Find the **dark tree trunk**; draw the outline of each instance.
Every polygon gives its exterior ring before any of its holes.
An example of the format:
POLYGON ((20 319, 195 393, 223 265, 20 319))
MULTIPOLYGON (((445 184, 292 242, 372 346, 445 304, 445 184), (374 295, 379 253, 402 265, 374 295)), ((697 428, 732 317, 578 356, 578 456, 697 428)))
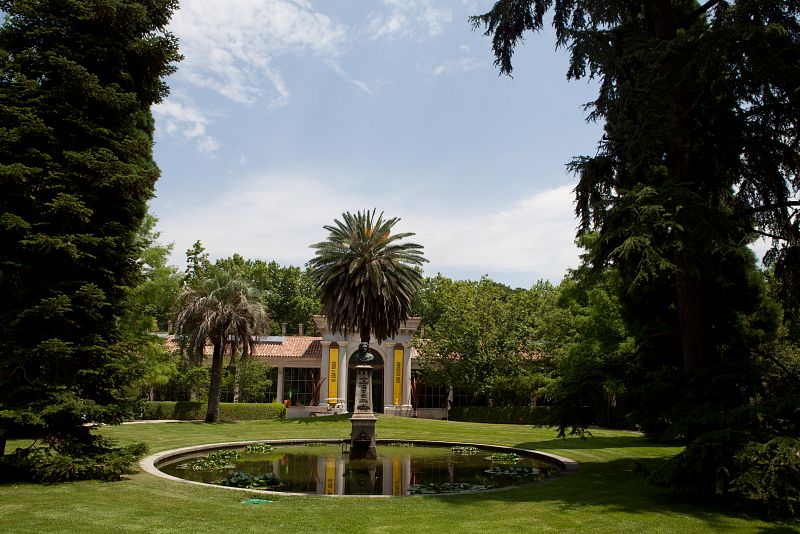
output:
POLYGON ((5 450, 7 441, 6 432, 5 430, 0 429, 0 457, 4 456, 5 454, 5 450))
POLYGON ((218 340, 213 343, 213 353, 210 380, 208 404, 205 422, 219 422, 219 409, 221 388, 223 361, 224 340, 218 340))
MULTIPOLYGON (((704 284, 698 268, 700 253, 692 254, 692 249, 700 245, 693 243, 695 236, 684 234, 682 246, 684 250, 678 254, 675 260, 677 271, 675 276, 677 308, 684 370, 691 371, 705 367, 711 361, 711 327, 704 303, 704 284)), ((692 130, 689 126, 693 95, 688 93, 693 90, 684 81, 682 69, 683 60, 677 51, 678 56, 670 58, 663 67, 664 78, 671 90, 665 120, 665 141, 666 163, 671 181, 692 189, 693 193, 701 194, 701 182, 698 176, 693 154, 692 130)), ((675 39, 677 32, 675 9, 671 0, 650 0, 647 11, 654 36, 666 42, 675 39)), ((703 209, 700 205, 686 206, 687 210, 703 209)))
POLYGON ((710 330, 708 318, 705 309, 701 278, 688 264, 685 260, 679 257, 678 270, 676 278, 677 305, 684 371, 693 371, 707 366, 711 359, 710 330))

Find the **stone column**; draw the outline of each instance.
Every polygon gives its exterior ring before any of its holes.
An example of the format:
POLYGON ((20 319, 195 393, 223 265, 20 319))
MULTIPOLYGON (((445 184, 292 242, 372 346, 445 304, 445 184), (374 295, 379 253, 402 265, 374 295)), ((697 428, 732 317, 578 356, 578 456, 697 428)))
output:
POLYGON ((341 458, 336 458, 336 481, 334 486, 336 489, 336 495, 344 495, 344 460, 341 458))
POLYGON ((276 397, 276 402, 283 402, 284 398, 284 367, 280 366, 278 368, 277 380, 276 397))
POLYGON ((403 406, 408 408, 409 414, 411 409, 411 342, 403 342, 403 387, 402 399, 403 406))
POLYGON ((383 413, 391 412, 394 404, 393 395, 393 387, 394 351, 395 343, 390 344, 388 343, 383 345, 385 356, 385 362, 383 375, 384 389, 384 402, 383 413))
POLYGON ((348 361, 348 357, 350 350, 349 343, 339 343, 339 366, 338 370, 339 374, 338 385, 338 397, 341 401, 345 410, 347 409, 347 392, 349 376, 348 361))
POLYGON ((394 478, 393 465, 391 460, 387 458, 383 457, 381 460, 382 471, 383 475, 382 482, 382 495, 393 495, 393 482, 394 478))
POLYGON ((328 389, 330 353, 330 347, 331 341, 321 341, 322 350, 322 354, 320 372, 320 379, 324 379, 321 386, 319 404, 323 405, 327 404, 327 401, 329 389, 328 389))

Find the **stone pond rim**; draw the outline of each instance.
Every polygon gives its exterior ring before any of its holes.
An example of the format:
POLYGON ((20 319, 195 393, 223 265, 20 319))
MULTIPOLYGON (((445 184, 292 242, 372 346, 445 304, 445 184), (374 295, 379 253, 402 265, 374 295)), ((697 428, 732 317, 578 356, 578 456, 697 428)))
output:
MULTIPOLYGON (((253 444, 263 443, 273 445, 302 445, 310 443, 319 444, 349 444, 350 438, 296 439, 254 440, 198 445, 163 451, 149 456, 140 461, 139 465, 143 471, 149 474, 173 481, 218 489, 249 492, 257 494, 320 497, 353 498, 396 498, 409 496, 377 495, 324 495, 296 492, 284 492, 258 489, 238 488, 187 480, 164 473, 157 466, 178 457, 198 456, 206 451, 222 449, 237 449, 253 444)), ((377 444, 405 443, 423 446, 443 447, 470 446, 493 452, 513 453, 554 465, 561 470, 551 480, 574 473, 578 468, 578 462, 556 454, 521 448, 481 443, 425 440, 389 439, 376 439, 377 444)), ((508 490, 522 486, 510 486, 501 488, 482 490, 478 492, 459 492, 435 494, 439 496, 462 495, 468 493, 481 493, 508 490)))

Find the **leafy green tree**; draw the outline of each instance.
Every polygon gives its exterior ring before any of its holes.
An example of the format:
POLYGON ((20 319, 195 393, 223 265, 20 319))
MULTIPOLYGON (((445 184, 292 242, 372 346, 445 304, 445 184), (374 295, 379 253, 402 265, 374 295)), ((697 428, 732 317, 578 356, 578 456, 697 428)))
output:
POLYGON ((627 426, 626 415, 631 410, 630 387, 635 383, 632 378, 636 349, 633 337, 629 335, 623 319, 618 294, 619 276, 612 267, 600 273, 592 273, 586 265, 569 273, 559 286, 559 305, 568 315, 568 325, 559 335, 558 363, 557 376, 549 391, 556 408, 555 416, 559 429, 559 435, 564 436, 568 430, 581 436, 588 425, 597 421, 605 426, 627 426))
POLYGON ((185 271, 187 282, 201 278, 211 266, 209 259, 209 255, 199 239, 185 253, 187 266, 185 271))
POLYGON ((107 470, 92 459, 113 464, 107 444, 90 433, 84 422, 118 423, 128 412, 122 394, 138 372, 138 362, 124 349, 120 324, 128 289, 138 283, 139 230, 159 172, 152 158, 153 120, 149 109, 168 93, 163 77, 171 73, 178 58, 176 39, 164 30, 177 4, 175 0, 126 1, 114 0, 3 0, 0 33, 0 212, 0 359, 0 437, 24 435, 41 439, 46 448, 18 458, 36 477, 37 462, 51 453, 66 461, 73 455, 82 459, 65 477, 115 477, 124 469, 124 461, 107 470))
POLYGON ((422 379, 428 386, 452 386, 458 391, 472 392, 478 402, 490 400, 499 405, 525 405, 539 402, 545 398, 556 366, 554 342, 543 335, 550 325, 558 291, 548 282, 539 282, 529 290, 515 290, 484 277, 479 281, 454 281, 440 275, 427 279, 415 302, 415 308, 422 318, 424 330, 414 342, 421 356, 422 379))
POLYGON ((270 377, 271 367, 265 363, 255 358, 250 358, 241 363, 238 376, 237 376, 240 399, 241 402, 265 402, 268 391, 272 385, 272 381, 270 377))
POLYGON ((187 352, 202 357, 204 345, 209 341, 213 348, 206 422, 217 422, 219 418, 219 408, 225 347, 229 338, 248 339, 254 335, 265 332, 268 326, 268 315, 263 303, 261 293, 237 273, 219 269, 212 269, 207 277, 198 279, 184 289, 179 296, 177 304, 178 310, 175 320, 176 335, 184 336, 187 352))
POLYGON ((422 254, 422 246, 410 242, 398 243, 414 233, 390 233, 399 218, 383 219, 383 213, 375 218, 375 209, 354 214, 347 212, 342 215, 343 221, 335 220, 335 226, 324 226, 330 233, 327 240, 310 246, 315 250, 315 257, 308 262, 310 274, 316 283, 329 326, 333 331, 358 334, 362 343, 369 343, 372 334, 379 342, 397 334, 400 326, 409 316, 414 295, 423 283, 419 268, 426 260, 422 254))
POLYGON ((131 289, 128 299, 127 313, 131 320, 142 318, 150 318, 155 321, 157 330, 167 331, 168 322, 172 317, 175 300, 182 287, 184 277, 175 266, 166 264, 171 253, 173 244, 164 245, 159 242, 160 232, 156 231, 157 218, 148 214, 143 221, 139 236, 140 246, 142 250, 139 260, 141 267, 141 278, 139 283, 131 289))
POLYGON ((478 281, 453 281, 440 276, 435 281, 437 294, 431 299, 442 312, 437 313, 435 322, 425 324, 424 338, 417 340, 416 345, 420 355, 420 363, 424 370, 423 379, 426 384, 434 386, 451 386, 460 391, 471 391, 479 398, 488 399, 491 395, 491 387, 495 377, 516 375, 521 366, 521 354, 509 329, 512 311, 509 305, 511 289, 485 277, 478 281))

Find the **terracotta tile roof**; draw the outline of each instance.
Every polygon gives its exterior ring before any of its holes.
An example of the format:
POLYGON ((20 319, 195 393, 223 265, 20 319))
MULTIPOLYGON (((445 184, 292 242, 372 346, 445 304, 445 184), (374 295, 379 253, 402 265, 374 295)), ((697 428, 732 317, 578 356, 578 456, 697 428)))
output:
POLYGON ((255 344, 253 354, 256 356, 280 358, 314 358, 321 359, 322 353, 321 338, 317 337, 303 336, 286 336, 282 343, 267 343, 259 342, 255 344))
MULTIPOLYGON (((314 358, 321 359, 322 356, 321 337, 299 336, 286 336, 281 343, 271 342, 255 342, 253 355, 268 358, 314 358)), ((168 336, 165 340, 165 348, 171 352, 175 352, 179 350, 180 346, 178 341, 172 336, 168 336)), ((212 346, 208 343, 204 348, 204 356, 211 356, 213 352, 212 346)))

